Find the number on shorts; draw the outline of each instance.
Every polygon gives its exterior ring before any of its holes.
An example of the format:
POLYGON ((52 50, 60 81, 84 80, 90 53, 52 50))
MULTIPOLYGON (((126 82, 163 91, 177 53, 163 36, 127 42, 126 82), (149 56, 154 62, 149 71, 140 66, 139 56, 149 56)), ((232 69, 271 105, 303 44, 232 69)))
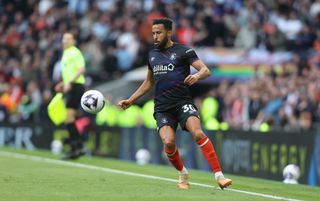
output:
POLYGON ((197 110, 192 106, 194 105, 188 104, 185 105, 181 108, 183 108, 183 112, 187 112, 190 111, 194 112, 197 110))

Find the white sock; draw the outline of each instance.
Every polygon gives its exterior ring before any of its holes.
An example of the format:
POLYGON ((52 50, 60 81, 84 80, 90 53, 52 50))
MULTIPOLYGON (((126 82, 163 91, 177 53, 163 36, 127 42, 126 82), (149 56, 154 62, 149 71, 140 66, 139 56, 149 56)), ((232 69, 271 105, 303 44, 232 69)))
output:
POLYGON ((223 171, 219 171, 215 173, 215 179, 218 180, 220 178, 224 178, 224 176, 222 172, 223 171))
POLYGON ((183 168, 181 171, 178 171, 180 175, 181 174, 188 174, 188 171, 185 167, 184 165, 183 168))

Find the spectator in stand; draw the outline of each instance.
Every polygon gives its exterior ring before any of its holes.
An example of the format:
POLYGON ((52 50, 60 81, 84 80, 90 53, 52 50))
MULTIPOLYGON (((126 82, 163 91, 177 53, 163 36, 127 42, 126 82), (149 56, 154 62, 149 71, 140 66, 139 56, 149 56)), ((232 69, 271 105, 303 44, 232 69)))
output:
POLYGON ((286 46, 286 38, 284 34, 274 25, 270 23, 266 23, 264 27, 264 31, 266 35, 266 48, 270 51, 281 51, 285 50, 286 46))
POLYGON ((185 45, 192 45, 192 41, 195 35, 195 30, 193 26, 191 25, 191 21, 187 18, 183 18, 181 19, 180 20, 179 27, 177 29, 176 34, 178 42, 185 45))
POLYGON ((103 60, 102 63, 103 69, 103 73, 107 78, 114 79, 120 76, 121 73, 117 67, 118 62, 117 58, 115 54, 115 49, 112 45, 108 46, 106 52, 105 50, 105 55, 103 60))
POLYGON ((237 35, 235 41, 235 47, 238 48, 242 49, 247 50, 254 48, 256 48, 255 47, 257 43, 257 30, 255 26, 255 22, 254 21, 250 21, 246 26, 240 28, 240 30, 237 35))
POLYGON ((315 33, 314 35, 311 31, 311 28, 306 24, 304 24, 301 31, 298 34, 295 40, 295 46, 296 51, 300 51, 302 55, 308 53, 304 50, 308 50, 309 47, 313 47, 312 46, 315 40, 315 33))
POLYGON ((18 111, 21 116, 21 120, 26 121, 34 121, 39 120, 39 116, 37 114, 38 110, 41 105, 42 98, 41 95, 39 87, 38 88, 37 83, 34 79, 33 81, 30 81, 27 86, 25 95, 23 96, 18 108, 18 111))
POLYGON ((262 110, 263 106, 263 105, 259 91, 252 89, 249 96, 250 99, 249 100, 248 110, 249 122, 249 126, 251 126, 256 118, 257 118, 260 111, 262 110))
POLYGON ((314 41, 313 46, 315 50, 315 51, 320 52, 320 29, 318 29, 316 33, 316 37, 314 41))

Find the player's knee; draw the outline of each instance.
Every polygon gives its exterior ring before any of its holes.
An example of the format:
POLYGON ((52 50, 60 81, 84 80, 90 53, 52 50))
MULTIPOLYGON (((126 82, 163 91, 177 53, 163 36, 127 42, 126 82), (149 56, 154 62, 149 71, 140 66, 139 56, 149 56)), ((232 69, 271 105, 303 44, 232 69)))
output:
POLYGON ((168 150, 170 150, 174 148, 175 147, 175 143, 174 140, 170 139, 164 139, 163 142, 164 148, 168 150))
POLYGON ((198 129, 194 131, 193 134, 194 139, 197 141, 205 137, 206 136, 203 131, 202 129, 198 129))

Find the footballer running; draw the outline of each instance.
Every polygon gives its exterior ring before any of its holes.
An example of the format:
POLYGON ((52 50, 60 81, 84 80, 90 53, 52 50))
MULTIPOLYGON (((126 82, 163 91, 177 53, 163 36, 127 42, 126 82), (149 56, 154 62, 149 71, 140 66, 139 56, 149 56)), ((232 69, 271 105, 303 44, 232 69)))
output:
POLYGON ((209 76, 210 72, 207 66, 200 60, 195 52, 192 48, 173 42, 171 38, 173 33, 172 27, 173 21, 167 18, 162 18, 153 20, 152 32, 155 48, 149 52, 148 63, 148 71, 146 80, 140 86, 131 96, 129 99, 121 100, 118 104, 121 108, 125 109, 131 106, 139 98, 155 87, 154 101, 155 99, 154 116, 157 123, 157 128, 163 144, 164 150, 169 160, 179 173, 178 188, 183 189, 189 189, 189 174, 180 157, 176 142, 176 130, 179 123, 181 128, 191 133, 194 139, 199 146, 205 158, 208 162, 215 176, 215 180, 222 189, 232 184, 232 180, 224 177, 215 151, 211 140, 206 136, 201 127, 199 113, 197 108, 194 104, 188 87, 209 76), (194 67, 198 72, 194 74, 190 74, 190 65, 194 67))

